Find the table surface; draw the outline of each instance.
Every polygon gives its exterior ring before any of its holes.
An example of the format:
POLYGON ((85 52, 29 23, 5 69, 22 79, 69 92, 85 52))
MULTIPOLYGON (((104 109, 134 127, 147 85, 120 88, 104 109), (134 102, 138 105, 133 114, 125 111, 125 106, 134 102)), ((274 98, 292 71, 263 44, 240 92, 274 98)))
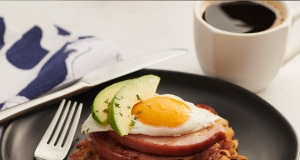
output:
MULTIPOLYGON (((73 2, 67 1, 44 1, 21 2, 11 1, 0 1, 0 14, 8 20, 21 31, 25 32, 34 25, 48 25, 55 24, 75 34, 82 35, 93 35, 105 37, 117 46, 123 51, 123 58, 126 59, 139 55, 153 51, 170 48, 185 48, 189 50, 189 54, 158 64, 148 67, 154 69, 170 70, 203 75, 202 71, 197 60, 194 46, 193 27, 193 7, 196 2, 170 1, 161 2, 157 1, 129 1, 125 2, 121 1, 91 1, 87 2, 83 1, 77 1, 73 2)), ((257 94, 281 112, 292 125, 295 129, 299 137, 300 133, 300 75, 299 71, 300 65, 300 54, 284 65, 281 69, 276 77, 268 87, 268 88, 257 94)), ((290 33, 288 47, 296 45, 300 36, 300 20, 294 24, 290 33)), ((295 1, 291 1, 291 7, 300 7, 300 2, 295 1)))

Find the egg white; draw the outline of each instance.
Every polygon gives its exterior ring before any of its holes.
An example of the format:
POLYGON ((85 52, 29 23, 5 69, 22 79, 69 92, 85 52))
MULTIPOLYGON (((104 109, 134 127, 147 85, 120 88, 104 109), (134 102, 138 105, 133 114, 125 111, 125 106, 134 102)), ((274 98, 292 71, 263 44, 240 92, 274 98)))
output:
MULTIPOLYGON (((153 126, 145 124, 138 120, 139 119, 135 120, 135 124, 130 131, 129 134, 141 134, 153 136, 179 136, 183 134, 191 133, 202 129, 211 126, 215 123, 216 120, 222 119, 221 117, 212 113, 205 109, 199 108, 192 103, 185 101, 179 97, 174 95, 169 94, 165 94, 163 95, 158 95, 154 96, 163 97, 167 97, 175 99, 180 101, 186 104, 190 109, 190 116, 188 120, 183 124, 175 128, 153 126)), ((107 125, 102 125, 98 123, 93 119, 91 114, 83 124, 82 127, 82 133, 86 133, 106 131, 111 131, 113 130, 109 124, 107 125)), ((134 119, 135 115, 132 115, 131 119, 134 119)))

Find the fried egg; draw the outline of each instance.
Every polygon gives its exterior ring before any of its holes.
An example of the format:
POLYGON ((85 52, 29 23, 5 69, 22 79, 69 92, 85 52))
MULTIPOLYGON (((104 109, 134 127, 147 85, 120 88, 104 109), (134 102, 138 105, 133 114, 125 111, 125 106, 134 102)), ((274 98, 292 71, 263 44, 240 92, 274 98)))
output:
MULTIPOLYGON (((131 117, 134 123, 129 133, 132 134, 141 134, 153 136, 179 136, 183 134, 191 133, 208 127, 213 125, 216 121, 223 118, 216 115, 205 109, 200 108, 196 106, 192 103, 185 101, 179 97, 174 95, 168 94, 162 95, 157 95, 149 99, 141 101, 133 106, 131 113, 131 117)), ((85 133, 98 132, 105 131, 109 131, 113 130, 110 125, 102 125, 96 122, 91 115, 87 119, 82 126, 82 132, 85 133)))

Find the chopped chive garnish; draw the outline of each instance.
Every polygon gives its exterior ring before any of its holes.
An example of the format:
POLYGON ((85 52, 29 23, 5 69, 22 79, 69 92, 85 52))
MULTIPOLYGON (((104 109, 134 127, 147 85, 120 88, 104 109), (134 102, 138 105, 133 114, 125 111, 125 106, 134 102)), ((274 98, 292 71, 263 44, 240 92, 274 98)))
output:
POLYGON ((104 109, 103 112, 108 112, 108 109, 104 109))
POLYGON ((115 103, 116 107, 120 108, 120 104, 119 103, 115 103))
POLYGON ((138 118, 139 117, 134 117, 134 120, 137 120, 138 118))
POLYGON ((103 102, 108 103, 109 103, 109 100, 108 99, 103 102))
POLYGON ((124 115, 120 112, 119 114, 122 116, 124 115))
POLYGON ((137 94, 136 96, 138 100, 142 101, 139 95, 137 94))
POLYGON ((141 114, 143 112, 141 111, 137 111, 137 114, 141 114))
POLYGON ((135 125, 135 121, 131 120, 131 126, 134 126, 135 125))
POLYGON ((129 109, 131 109, 131 107, 129 106, 126 107, 129 109))

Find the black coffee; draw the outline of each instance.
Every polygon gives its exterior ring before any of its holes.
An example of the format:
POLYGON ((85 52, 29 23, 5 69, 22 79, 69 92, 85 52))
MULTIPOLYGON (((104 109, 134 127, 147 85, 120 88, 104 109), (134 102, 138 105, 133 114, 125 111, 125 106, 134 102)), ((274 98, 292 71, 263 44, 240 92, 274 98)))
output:
POLYGON ((218 29, 231 32, 240 33, 251 33, 258 32, 266 30, 271 27, 274 23, 276 19, 276 14, 272 10, 265 6, 258 3, 247 1, 236 1, 234 2, 226 2, 209 6, 206 10, 203 15, 203 19, 208 23, 218 29))

